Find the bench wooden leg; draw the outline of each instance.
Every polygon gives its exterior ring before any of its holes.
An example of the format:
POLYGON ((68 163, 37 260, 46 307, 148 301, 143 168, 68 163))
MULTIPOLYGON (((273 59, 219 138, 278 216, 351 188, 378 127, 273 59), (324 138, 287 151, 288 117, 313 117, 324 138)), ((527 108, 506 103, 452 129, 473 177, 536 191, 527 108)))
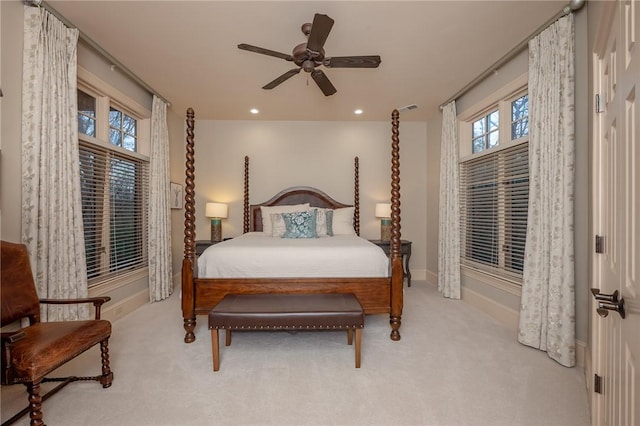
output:
POLYGON ((219 346, 219 329, 212 329, 211 334, 212 343, 213 365, 213 370, 214 372, 219 370, 220 361, 219 346))
POLYGON ((353 341, 353 328, 349 328, 347 329, 348 333, 348 344, 351 345, 352 345, 353 341))
POLYGON ((355 333, 355 366, 356 368, 360 368, 361 360, 361 339, 362 329, 360 328, 356 328, 355 333))
POLYGON ((230 329, 226 329, 225 332, 225 344, 226 346, 230 346, 231 342, 231 331, 230 329))

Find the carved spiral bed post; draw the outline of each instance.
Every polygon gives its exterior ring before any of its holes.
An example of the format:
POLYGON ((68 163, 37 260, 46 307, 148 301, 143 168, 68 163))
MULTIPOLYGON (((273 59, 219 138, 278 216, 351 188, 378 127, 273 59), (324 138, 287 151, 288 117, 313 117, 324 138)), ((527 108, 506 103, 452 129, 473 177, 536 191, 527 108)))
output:
POLYGON ((196 322, 194 292, 194 271, 195 249, 195 186, 194 179, 195 175, 194 154, 194 110, 188 107, 186 123, 187 128, 186 147, 185 213, 184 246, 184 257, 182 267, 182 301, 183 325, 186 332, 184 339, 185 343, 190 343, 196 340, 194 332, 196 322))
POLYGON ((355 231, 358 236, 360 236, 360 205, 359 200, 360 196, 359 195, 359 157, 356 156, 354 160, 354 175, 355 179, 354 184, 354 219, 355 231))
POLYGON ((250 231, 250 215, 249 192, 249 157, 245 155, 244 160, 244 193, 243 216, 243 233, 246 233, 250 231))
POLYGON ((390 336, 392 340, 397 341, 401 338, 399 331, 401 323, 401 319, 403 303, 403 281, 404 281, 402 260, 400 246, 401 248, 400 199, 399 142, 399 111, 394 109, 392 113, 392 150, 391 173, 391 263, 392 267, 391 288, 391 303, 390 322, 392 329, 390 336))

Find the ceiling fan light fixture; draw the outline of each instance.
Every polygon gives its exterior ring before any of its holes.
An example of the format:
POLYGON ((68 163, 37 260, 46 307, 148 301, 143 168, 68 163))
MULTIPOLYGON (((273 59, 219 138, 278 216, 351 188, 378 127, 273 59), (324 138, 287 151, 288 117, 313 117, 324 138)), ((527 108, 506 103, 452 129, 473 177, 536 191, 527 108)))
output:
POLYGON ((359 115, 363 114, 364 111, 361 109, 355 109, 354 112, 355 115, 359 115))
POLYGON ((251 108, 250 111, 251 114, 255 114, 254 115, 259 113, 259 110, 256 108, 251 108))
POLYGON ((315 65, 314 61, 310 60, 307 60, 303 62, 302 67, 304 71, 308 73, 312 72, 315 68, 315 65))

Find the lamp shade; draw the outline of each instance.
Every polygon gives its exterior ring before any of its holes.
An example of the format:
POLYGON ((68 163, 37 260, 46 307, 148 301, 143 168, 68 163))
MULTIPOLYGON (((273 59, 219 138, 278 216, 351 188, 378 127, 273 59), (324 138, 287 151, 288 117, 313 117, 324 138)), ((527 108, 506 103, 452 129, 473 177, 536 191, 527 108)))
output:
POLYGON ((391 204, 389 203, 376 203, 375 208, 375 216, 379 218, 390 218, 391 216, 391 204))
POLYGON ((228 218, 228 205, 223 203, 207 202, 206 205, 206 211, 205 216, 212 218, 228 218))

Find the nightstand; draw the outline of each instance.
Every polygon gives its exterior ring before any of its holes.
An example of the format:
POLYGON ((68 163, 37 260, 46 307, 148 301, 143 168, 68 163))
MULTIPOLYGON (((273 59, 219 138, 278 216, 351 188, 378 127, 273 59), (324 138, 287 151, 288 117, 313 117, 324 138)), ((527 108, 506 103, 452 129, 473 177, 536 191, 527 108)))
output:
MULTIPOLYGON (((411 273, 409 267, 409 262, 411 255, 411 250, 412 242, 407 240, 401 240, 401 246, 400 250, 403 262, 403 275, 407 278, 407 282, 409 287, 411 286, 411 273)), ((369 240, 369 241, 383 249, 383 250, 387 256, 390 256, 390 241, 374 240, 369 240)))
MULTIPOLYGON (((220 242, 216 242, 209 240, 196 240, 196 244, 195 251, 196 255, 199 256, 210 246, 218 243, 220 242)), ((232 238, 224 238, 223 241, 225 241, 230 239, 232 238)))

